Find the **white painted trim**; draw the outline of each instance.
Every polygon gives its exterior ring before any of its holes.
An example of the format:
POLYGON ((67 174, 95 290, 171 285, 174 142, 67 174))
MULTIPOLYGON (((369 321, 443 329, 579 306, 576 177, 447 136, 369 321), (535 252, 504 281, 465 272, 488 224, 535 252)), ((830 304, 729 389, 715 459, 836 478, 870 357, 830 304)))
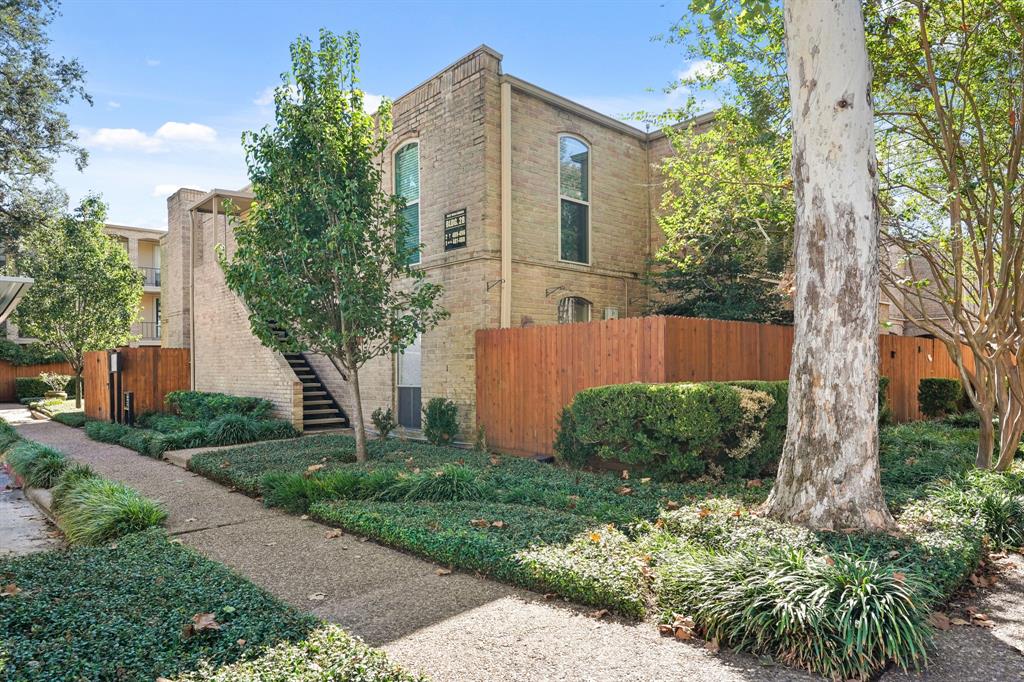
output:
POLYGON ((593 146, 579 134, 564 132, 558 134, 556 148, 556 168, 558 227, 556 243, 556 261, 582 266, 592 266, 592 208, 591 204, 592 164, 593 146), (582 262, 564 259, 561 253, 562 214, 561 209, 561 204, 565 200, 587 206, 587 258, 586 262, 582 262), (587 148, 586 193, 588 199, 582 200, 562 195, 561 190, 561 142, 562 138, 570 138, 579 142, 587 148))
POLYGON ((418 266, 423 262, 423 245, 422 196, 423 192, 422 183, 421 145, 419 137, 413 137, 402 141, 391 153, 392 194, 398 194, 397 179, 397 167, 395 161, 397 154, 410 145, 415 144, 417 148, 417 198, 415 202, 417 209, 417 228, 418 232, 417 241, 420 247, 417 253, 418 261, 411 265, 418 266))
POLYGON ((501 276, 500 301, 500 328, 511 328, 512 268, 512 164, 511 87, 509 83, 503 82, 500 87, 500 143, 501 147, 500 196, 500 272, 501 276))

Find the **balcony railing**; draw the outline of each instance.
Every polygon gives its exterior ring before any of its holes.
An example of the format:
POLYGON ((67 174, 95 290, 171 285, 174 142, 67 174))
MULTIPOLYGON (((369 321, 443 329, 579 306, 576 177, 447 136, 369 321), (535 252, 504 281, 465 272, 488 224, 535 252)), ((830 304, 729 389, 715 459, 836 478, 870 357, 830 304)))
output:
POLYGON ((161 279, 160 268, 148 267, 140 267, 139 269, 142 273, 144 277, 144 286, 151 286, 156 287, 161 286, 161 279))
POLYGON ((140 336, 142 341, 152 341, 161 339, 161 322, 141 322, 136 325, 136 328, 132 330, 140 336))

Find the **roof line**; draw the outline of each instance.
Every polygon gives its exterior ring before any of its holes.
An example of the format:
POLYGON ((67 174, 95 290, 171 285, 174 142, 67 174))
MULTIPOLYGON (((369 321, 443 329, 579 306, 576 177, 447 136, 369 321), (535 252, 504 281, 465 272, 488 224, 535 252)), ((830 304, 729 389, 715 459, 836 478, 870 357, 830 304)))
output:
POLYGON ((479 52, 483 52, 492 56, 499 62, 499 74, 500 72, 500 64, 503 58, 503 55, 486 44, 481 44, 442 68, 430 76, 391 100, 395 103, 414 92, 472 56, 479 52))

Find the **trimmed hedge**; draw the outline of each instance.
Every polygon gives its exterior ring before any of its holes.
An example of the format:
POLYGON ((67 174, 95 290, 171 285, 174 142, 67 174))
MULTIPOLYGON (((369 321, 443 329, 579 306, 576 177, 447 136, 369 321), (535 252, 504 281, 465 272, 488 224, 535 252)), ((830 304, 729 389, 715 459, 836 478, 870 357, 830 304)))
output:
POLYGON ((959 379, 937 378, 925 378, 920 380, 918 388, 918 401, 921 412, 927 417, 936 418, 959 413, 963 411, 961 407, 965 397, 962 385, 959 379))
POLYGON ((176 413, 185 419, 203 421, 208 421, 227 414, 240 414, 259 419, 269 414, 273 406, 269 401, 260 398, 235 396, 219 393, 191 391, 174 391, 165 395, 165 402, 174 409, 176 413))
MULTIPOLYGON (((40 398, 44 396, 46 392, 52 391, 50 386, 37 377, 17 377, 15 380, 16 396, 19 401, 28 398, 40 398)), ((63 389, 70 396, 75 395, 75 384, 76 380, 73 376, 63 389)))
MULTIPOLYGON (((595 458, 631 463, 669 476, 696 477, 706 473, 723 474, 728 478, 755 478, 774 474, 784 445, 788 416, 788 381, 735 381, 673 384, 626 384, 591 388, 580 392, 562 412, 554 444, 555 455, 563 462, 576 467, 585 466, 595 458)), ((878 396, 880 425, 892 420, 886 396, 889 379, 880 376, 878 396)))
POLYGON ((573 443, 570 453, 560 452, 561 459, 581 460, 592 457, 623 462, 665 475, 692 478, 708 473, 735 476, 749 468, 743 460, 759 448, 766 418, 775 401, 766 393, 724 384, 707 383, 657 384, 632 383, 586 389, 576 395, 570 408, 573 418, 563 421, 563 429, 570 425, 571 434, 560 434, 559 444, 573 443))

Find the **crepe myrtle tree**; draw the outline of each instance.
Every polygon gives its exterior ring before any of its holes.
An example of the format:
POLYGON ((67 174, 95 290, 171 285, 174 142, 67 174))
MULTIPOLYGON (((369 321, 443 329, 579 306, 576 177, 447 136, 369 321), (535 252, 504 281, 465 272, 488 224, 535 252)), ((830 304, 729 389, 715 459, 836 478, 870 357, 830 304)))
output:
POLYGON ((136 338, 131 332, 131 326, 138 318, 143 289, 141 272, 131 263, 127 252, 116 240, 105 233, 106 207, 97 196, 87 196, 74 212, 62 215, 33 229, 25 239, 17 263, 19 272, 36 280, 14 311, 14 320, 23 335, 37 338, 48 348, 63 356, 74 370, 76 407, 81 407, 84 354, 88 351, 104 350, 127 344, 136 338))
POLYGON ((309 351, 326 355, 352 387, 357 460, 364 462, 367 456, 359 371, 369 359, 401 352, 448 314, 437 304, 443 288, 424 281, 424 272, 409 265, 418 247, 404 247, 403 200, 382 190, 382 162, 392 124, 390 102, 384 101, 373 115, 364 109, 364 94, 357 86, 359 43, 355 33, 338 36, 325 29, 320 32, 318 48, 303 36, 291 45, 292 70, 275 90, 275 125, 243 136, 254 201, 246 215, 233 217, 236 246, 229 253, 223 248, 218 254, 228 285, 248 306, 251 328, 264 345, 282 352, 309 351))

